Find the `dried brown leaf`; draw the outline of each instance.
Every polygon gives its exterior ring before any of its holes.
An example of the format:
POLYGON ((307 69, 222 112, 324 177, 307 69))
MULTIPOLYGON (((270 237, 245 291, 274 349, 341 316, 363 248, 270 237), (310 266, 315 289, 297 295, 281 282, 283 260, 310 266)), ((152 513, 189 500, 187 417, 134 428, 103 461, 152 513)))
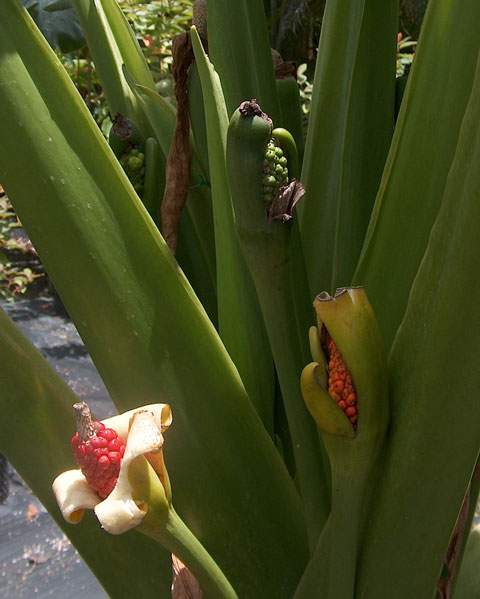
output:
POLYGON ((269 223, 274 220, 281 220, 284 224, 293 218, 293 211, 296 205, 305 194, 305 189, 302 183, 294 179, 287 185, 281 187, 277 195, 272 202, 267 213, 269 223))
POLYGON ((37 507, 33 504, 31 502, 28 506, 25 516, 26 520, 33 520, 38 515, 39 511, 37 507))
POLYGON ((174 91, 177 103, 177 118, 173 138, 166 165, 166 182, 161 209, 162 217, 162 233, 173 254, 176 250, 180 215, 186 201, 189 187, 189 165, 192 151, 189 138, 190 130, 190 124, 187 93, 188 68, 194 59, 191 43, 190 34, 186 32, 174 37, 172 49, 173 60, 172 73, 175 83, 174 91))
POLYGON ((175 555, 172 555, 172 560, 173 580, 171 590, 172 599, 202 599, 205 598, 198 582, 191 572, 186 567, 175 555))

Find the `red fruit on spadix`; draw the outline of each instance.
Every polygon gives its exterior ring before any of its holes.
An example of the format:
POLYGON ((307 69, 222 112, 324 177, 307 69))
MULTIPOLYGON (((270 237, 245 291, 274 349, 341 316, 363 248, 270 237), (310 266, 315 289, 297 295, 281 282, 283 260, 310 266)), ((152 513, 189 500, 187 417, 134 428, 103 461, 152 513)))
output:
POLYGON ((115 486, 118 479, 121 461, 125 451, 125 446, 115 430, 108 428, 100 421, 92 421, 90 411, 85 402, 79 402, 73 406, 76 414, 78 431, 74 436, 71 443, 75 459, 90 486, 103 500, 109 495, 115 486))
POLYGON ((358 417, 357 394, 350 374, 340 352, 332 339, 330 338, 327 346, 328 358, 328 393, 342 410, 353 425, 357 423, 358 417))

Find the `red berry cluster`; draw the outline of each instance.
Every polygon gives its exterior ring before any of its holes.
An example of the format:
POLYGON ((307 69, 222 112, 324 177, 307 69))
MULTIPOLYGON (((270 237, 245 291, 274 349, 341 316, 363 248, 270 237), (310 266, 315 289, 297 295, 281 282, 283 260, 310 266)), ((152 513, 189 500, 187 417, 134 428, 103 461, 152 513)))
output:
POLYGON ((358 419, 357 400, 357 394, 351 376, 341 355, 333 340, 330 339, 328 345, 328 352, 329 358, 328 371, 329 375, 328 384, 328 392, 332 398, 336 401, 338 406, 342 409, 352 424, 356 424, 358 419))
POLYGON ((103 500, 111 493, 117 482, 121 463, 125 450, 125 446, 115 430, 106 427, 101 421, 91 421, 91 433, 87 439, 82 441, 77 431, 72 440, 72 447, 75 459, 90 486, 103 500))

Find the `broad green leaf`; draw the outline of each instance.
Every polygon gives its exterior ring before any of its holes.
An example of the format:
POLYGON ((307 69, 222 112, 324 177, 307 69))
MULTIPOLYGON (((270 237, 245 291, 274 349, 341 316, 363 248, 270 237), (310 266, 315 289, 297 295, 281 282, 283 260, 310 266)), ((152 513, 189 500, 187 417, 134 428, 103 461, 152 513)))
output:
POLYGON ((207 262, 198 234, 198 229, 193 221, 192 216, 188 207, 189 202, 187 198, 187 209, 182 211, 180 218, 177 248, 175 256, 184 273, 215 327, 218 328, 218 313, 215 276, 215 264, 207 262))
POLYGON ((209 169, 209 163, 206 124, 202 88, 197 65, 193 61, 188 70, 188 88, 187 92, 188 100, 188 109, 191 128, 197 150, 198 156, 205 174, 210 180, 209 169))
POLYGON ((120 599, 126 596, 135 596, 149 598, 168 597, 171 580, 171 560, 169 554, 153 541, 135 531, 119 536, 113 536, 103 531, 93 514, 86 514, 80 525, 69 525, 62 517, 51 488, 54 478, 64 470, 76 468, 70 443, 76 427, 72 406, 77 400, 76 396, 36 349, 28 341, 4 312, 0 309, 0 387, 2 418, 0 422, 0 448, 46 508, 63 531, 70 539, 111 597, 120 599))
POLYGON ((217 276, 218 312, 219 332, 225 345, 237 367, 250 397, 269 433, 273 436, 273 408, 274 380, 273 361, 264 324, 255 289, 236 236, 232 203, 228 182, 225 159, 226 138, 229 121, 219 77, 205 54, 196 30, 192 28, 191 35, 197 65, 202 85, 207 133, 208 152, 214 214, 217 276))
POLYGON ((480 445, 480 403, 477 398, 480 379, 477 356, 480 327, 478 308, 480 300, 480 249, 478 231, 480 215, 480 83, 480 64, 479 60, 472 93, 462 124, 454 159, 446 183, 442 205, 432 231, 429 243, 411 291, 405 315, 394 342, 389 360, 392 419, 381 480, 374 494, 375 500, 363 549, 358 591, 371 597, 383 597, 386 587, 391 598, 432 597, 441 572, 446 550, 476 462, 480 445))
POLYGON ((70 80, 24 10, 13 0, 4 2, 0 32, 0 101, 6 117, 0 121, 0 179, 81 335, 119 411, 159 400, 170 403, 176 423, 171 427, 165 454, 173 489, 175 507, 242 596, 290 598, 307 558, 306 532, 298 494, 277 451, 251 405, 237 371, 203 309, 70 80), (28 177, 18 177, 18 164, 28 165, 28 177))
POLYGON ((143 53, 138 43, 137 39, 119 5, 117 0, 93 0, 103 24, 104 30, 112 46, 116 45, 121 59, 137 82, 148 87, 155 90, 153 78, 143 53))
POLYGON ((354 281, 365 286, 383 331, 387 347, 390 347, 405 310, 411 286, 427 246, 432 225, 438 212, 448 174, 456 149, 460 127, 471 90, 480 43, 478 32, 480 25, 480 13, 477 0, 437 0, 429 5, 401 109, 387 162, 354 281))
POLYGON ((208 39, 209 55, 221 80, 229 117, 242 101, 256 98, 262 108, 273 120, 276 126, 282 126, 280 109, 276 89, 275 79, 268 32, 263 4, 262 0, 209 0, 207 4, 208 10, 208 39))
POLYGON ((326 4, 316 66, 310 119, 301 179, 308 192, 299 208, 301 231, 308 277, 312 296, 325 289, 333 293, 337 287, 349 285, 360 253, 371 210, 378 188, 393 129, 397 22, 397 2, 390 0, 379 3, 373 0, 338 0, 326 4))

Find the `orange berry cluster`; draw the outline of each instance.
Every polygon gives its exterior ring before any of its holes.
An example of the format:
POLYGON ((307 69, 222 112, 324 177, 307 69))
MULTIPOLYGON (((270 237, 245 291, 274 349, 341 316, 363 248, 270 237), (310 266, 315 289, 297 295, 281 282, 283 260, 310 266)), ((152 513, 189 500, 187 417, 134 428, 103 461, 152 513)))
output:
POLYGON ((355 425, 358 419, 357 400, 357 394, 351 376, 341 355, 333 340, 331 338, 328 343, 328 350, 329 358, 328 371, 329 375, 328 384, 328 394, 336 401, 338 406, 342 409, 351 423, 355 425))

